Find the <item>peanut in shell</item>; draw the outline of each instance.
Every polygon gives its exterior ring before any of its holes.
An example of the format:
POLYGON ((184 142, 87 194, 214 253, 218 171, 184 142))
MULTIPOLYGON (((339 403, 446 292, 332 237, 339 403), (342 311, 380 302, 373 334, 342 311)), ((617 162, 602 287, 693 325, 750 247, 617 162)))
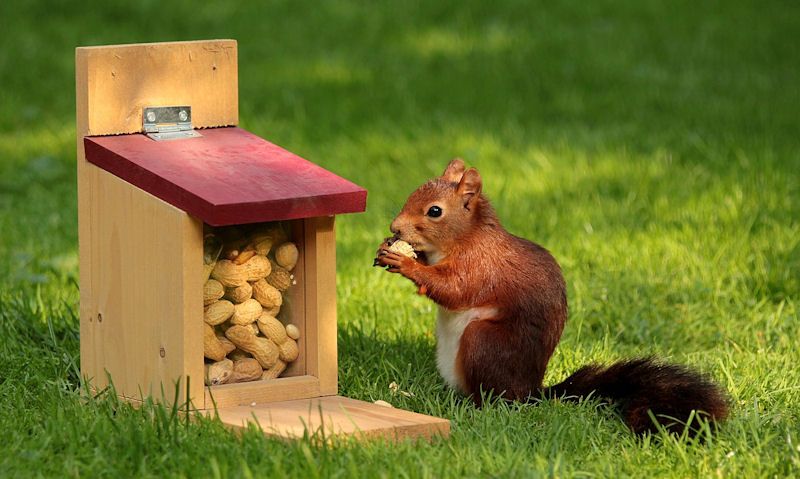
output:
POLYGON ((235 310, 233 303, 226 300, 219 300, 206 307, 204 311, 204 322, 210 325, 213 326, 223 323, 233 315, 235 310))

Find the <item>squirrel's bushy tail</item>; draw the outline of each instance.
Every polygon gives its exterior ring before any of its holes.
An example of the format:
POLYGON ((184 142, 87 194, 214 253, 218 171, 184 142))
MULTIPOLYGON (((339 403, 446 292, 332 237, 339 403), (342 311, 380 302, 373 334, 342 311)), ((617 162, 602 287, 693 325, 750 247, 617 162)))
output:
MULTIPOLYGON (((544 397, 570 399, 591 396, 611 401, 618 408, 625 423, 637 434, 656 431, 657 427, 651 416, 650 411, 662 427, 670 432, 679 434, 683 432, 694 411, 695 416, 703 417, 711 423, 720 422, 728 416, 728 400, 722 388, 702 375, 683 366, 659 363, 652 358, 640 358, 617 362, 609 366, 593 365, 584 366, 560 383, 544 389, 544 397)), ((697 432, 690 424, 690 432, 697 432)))

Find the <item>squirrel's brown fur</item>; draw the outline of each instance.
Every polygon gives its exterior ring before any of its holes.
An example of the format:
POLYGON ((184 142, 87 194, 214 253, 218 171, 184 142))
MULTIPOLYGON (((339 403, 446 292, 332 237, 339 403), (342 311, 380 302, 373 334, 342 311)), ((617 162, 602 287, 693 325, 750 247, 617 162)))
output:
POLYGON ((524 401, 544 395, 583 396, 592 393, 615 401, 620 405, 627 424, 638 433, 655 427, 648 410, 656 416, 665 415, 686 422, 694 409, 719 422, 727 416, 727 403, 724 393, 715 385, 698 374, 680 366, 663 365, 649 359, 624 361, 606 368, 588 365, 557 386, 545 389, 542 383, 547 364, 560 338, 567 316, 566 286, 559 265, 547 250, 536 244, 507 232, 501 225, 491 205, 482 193, 482 179, 475 168, 466 169, 461 159, 451 161, 441 177, 430 180, 413 192, 390 227, 396 238, 409 242, 420 255, 419 261, 380 248, 376 262, 412 280, 422 292, 441 307, 440 322, 455 319, 462 322, 454 331, 461 338, 454 338, 457 349, 452 370, 452 384, 480 403, 481 391, 492 391, 508 399, 524 401))

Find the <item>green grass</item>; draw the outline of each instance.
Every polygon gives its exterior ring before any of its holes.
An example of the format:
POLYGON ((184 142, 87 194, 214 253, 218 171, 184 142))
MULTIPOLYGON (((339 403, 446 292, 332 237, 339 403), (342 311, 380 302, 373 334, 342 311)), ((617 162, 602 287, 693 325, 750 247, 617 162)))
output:
POLYGON ((774 477, 800 475, 800 317, 800 136, 797 129, 800 106, 800 8, 793 2, 522 2, 332 2, 302 6, 295 2, 205 2, 140 0, 136 2, 0 2, 0 271, 0 476, 169 477, 237 476, 534 477, 774 477), (223 37, 239 39, 241 125, 368 188, 368 212, 339 219, 338 266, 340 393, 364 400, 384 399, 398 406, 451 419, 452 438, 430 444, 280 442, 251 431, 239 437, 212 421, 186 422, 160 407, 131 408, 105 396, 90 400, 80 395, 79 364, 73 48, 78 45, 223 37), (444 388, 434 366, 433 305, 414 294, 412 284, 370 266, 372 254, 407 195, 457 154, 482 171, 486 188, 508 230, 548 246, 561 263, 569 285, 570 319, 545 381, 553 383, 584 363, 650 353, 692 365, 713 376, 729 390, 734 404, 730 421, 703 445, 659 436, 636 440, 610 410, 594 404, 491 405, 479 410, 444 388), (392 393, 387 385, 394 381, 413 397, 392 393))

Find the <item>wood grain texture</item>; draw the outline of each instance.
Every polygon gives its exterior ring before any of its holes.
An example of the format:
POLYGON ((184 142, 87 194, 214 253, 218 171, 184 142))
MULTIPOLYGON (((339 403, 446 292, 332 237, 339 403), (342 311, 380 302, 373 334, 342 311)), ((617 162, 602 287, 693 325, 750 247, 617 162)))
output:
POLYGON ((199 138, 157 142, 141 134, 85 138, 85 148, 88 161, 179 208, 213 226, 219 226, 291 219, 364 211, 366 207, 366 190, 239 127, 206 129, 199 138))
POLYGON ((119 395, 131 398, 150 396, 170 402, 174 396, 174 383, 182 382, 178 401, 183 401, 187 376, 191 377, 191 395, 195 402, 203 398, 202 337, 200 325, 203 317, 202 294, 202 224, 181 211, 103 171, 98 171, 93 184, 90 223, 93 244, 90 253, 92 275, 87 296, 89 315, 81 320, 82 372, 97 388, 105 386, 109 374, 119 395))
POLYGON ((92 186, 100 169, 86 162, 83 139, 88 130, 88 69, 85 56, 76 51, 76 102, 77 176, 79 255, 79 287, 80 303, 79 308, 80 330, 80 350, 82 377, 96 377, 101 364, 96 356, 93 321, 96 315, 96 309, 91 296, 93 275, 91 257, 92 246, 91 221, 92 186))
POLYGON ((215 412, 221 421, 232 428, 240 429, 247 427, 248 423, 256 422, 266 434, 289 438, 301 438, 306 434, 328 437, 335 435, 355 435, 363 439, 380 438, 395 440, 406 438, 421 438, 448 437, 450 428, 449 421, 443 419, 338 396, 330 396, 320 398, 272 403, 263 405, 220 408, 215 412))
POLYGON ((320 393, 325 396, 338 394, 337 322, 336 289, 336 253, 334 217, 317 217, 307 219, 305 223, 306 237, 305 241, 306 313, 306 354, 306 369, 309 374, 320 379, 320 393))
POLYGON ((297 341, 299 352, 298 358, 289 365, 282 376, 286 377, 307 375, 306 362, 307 354, 306 349, 308 342, 306 337, 305 284, 306 280, 305 267, 306 262, 305 257, 306 253, 305 240, 305 220, 291 221, 291 240, 297 245, 299 253, 298 260, 292 273, 295 282, 285 295, 278 319, 285 325, 291 323, 297 327, 300 333, 300 337, 297 341))
POLYGON ((79 68, 77 73, 85 87, 85 95, 79 95, 78 110, 86 117, 81 136, 142 132, 142 111, 144 107, 188 105, 192 107, 192 124, 198 128, 238 125, 238 60, 237 43, 232 39, 203 41, 81 47, 75 50, 79 68))
MULTIPOLYGON (((166 399, 172 401, 171 385, 180 379, 185 388, 187 376, 191 376, 191 397, 197 403, 203 400, 202 358, 202 330, 192 323, 202 316, 201 276, 202 260, 202 228, 200 223, 179 210, 87 162, 85 157, 84 136, 94 133, 123 133, 141 129, 141 106, 162 100, 171 104, 165 92, 178 89, 189 73, 176 74, 171 67, 171 56, 180 52, 195 57, 217 57, 222 48, 226 51, 223 72, 216 80, 224 98, 194 117, 203 126, 234 124, 238 121, 235 46, 232 41, 76 48, 76 115, 80 280, 81 367, 83 376, 95 387, 104 387, 110 373, 120 396, 133 400, 147 393, 161 398, 163 384, 166 399), (166 74, 172 78, 154 78, 166 74)), ((208 81, 198 80, 198 85, 210 85, 208 81)))
POLYGON ((205 408, 210 409, 244 405, 248 406, 253 403, 260 404, 290 400, 310 398, 319 396, 319 381, 316 377, 304 375, 303 376, 283 377, 271 380, 266 380, 206 387, 205 392, 205 408))

